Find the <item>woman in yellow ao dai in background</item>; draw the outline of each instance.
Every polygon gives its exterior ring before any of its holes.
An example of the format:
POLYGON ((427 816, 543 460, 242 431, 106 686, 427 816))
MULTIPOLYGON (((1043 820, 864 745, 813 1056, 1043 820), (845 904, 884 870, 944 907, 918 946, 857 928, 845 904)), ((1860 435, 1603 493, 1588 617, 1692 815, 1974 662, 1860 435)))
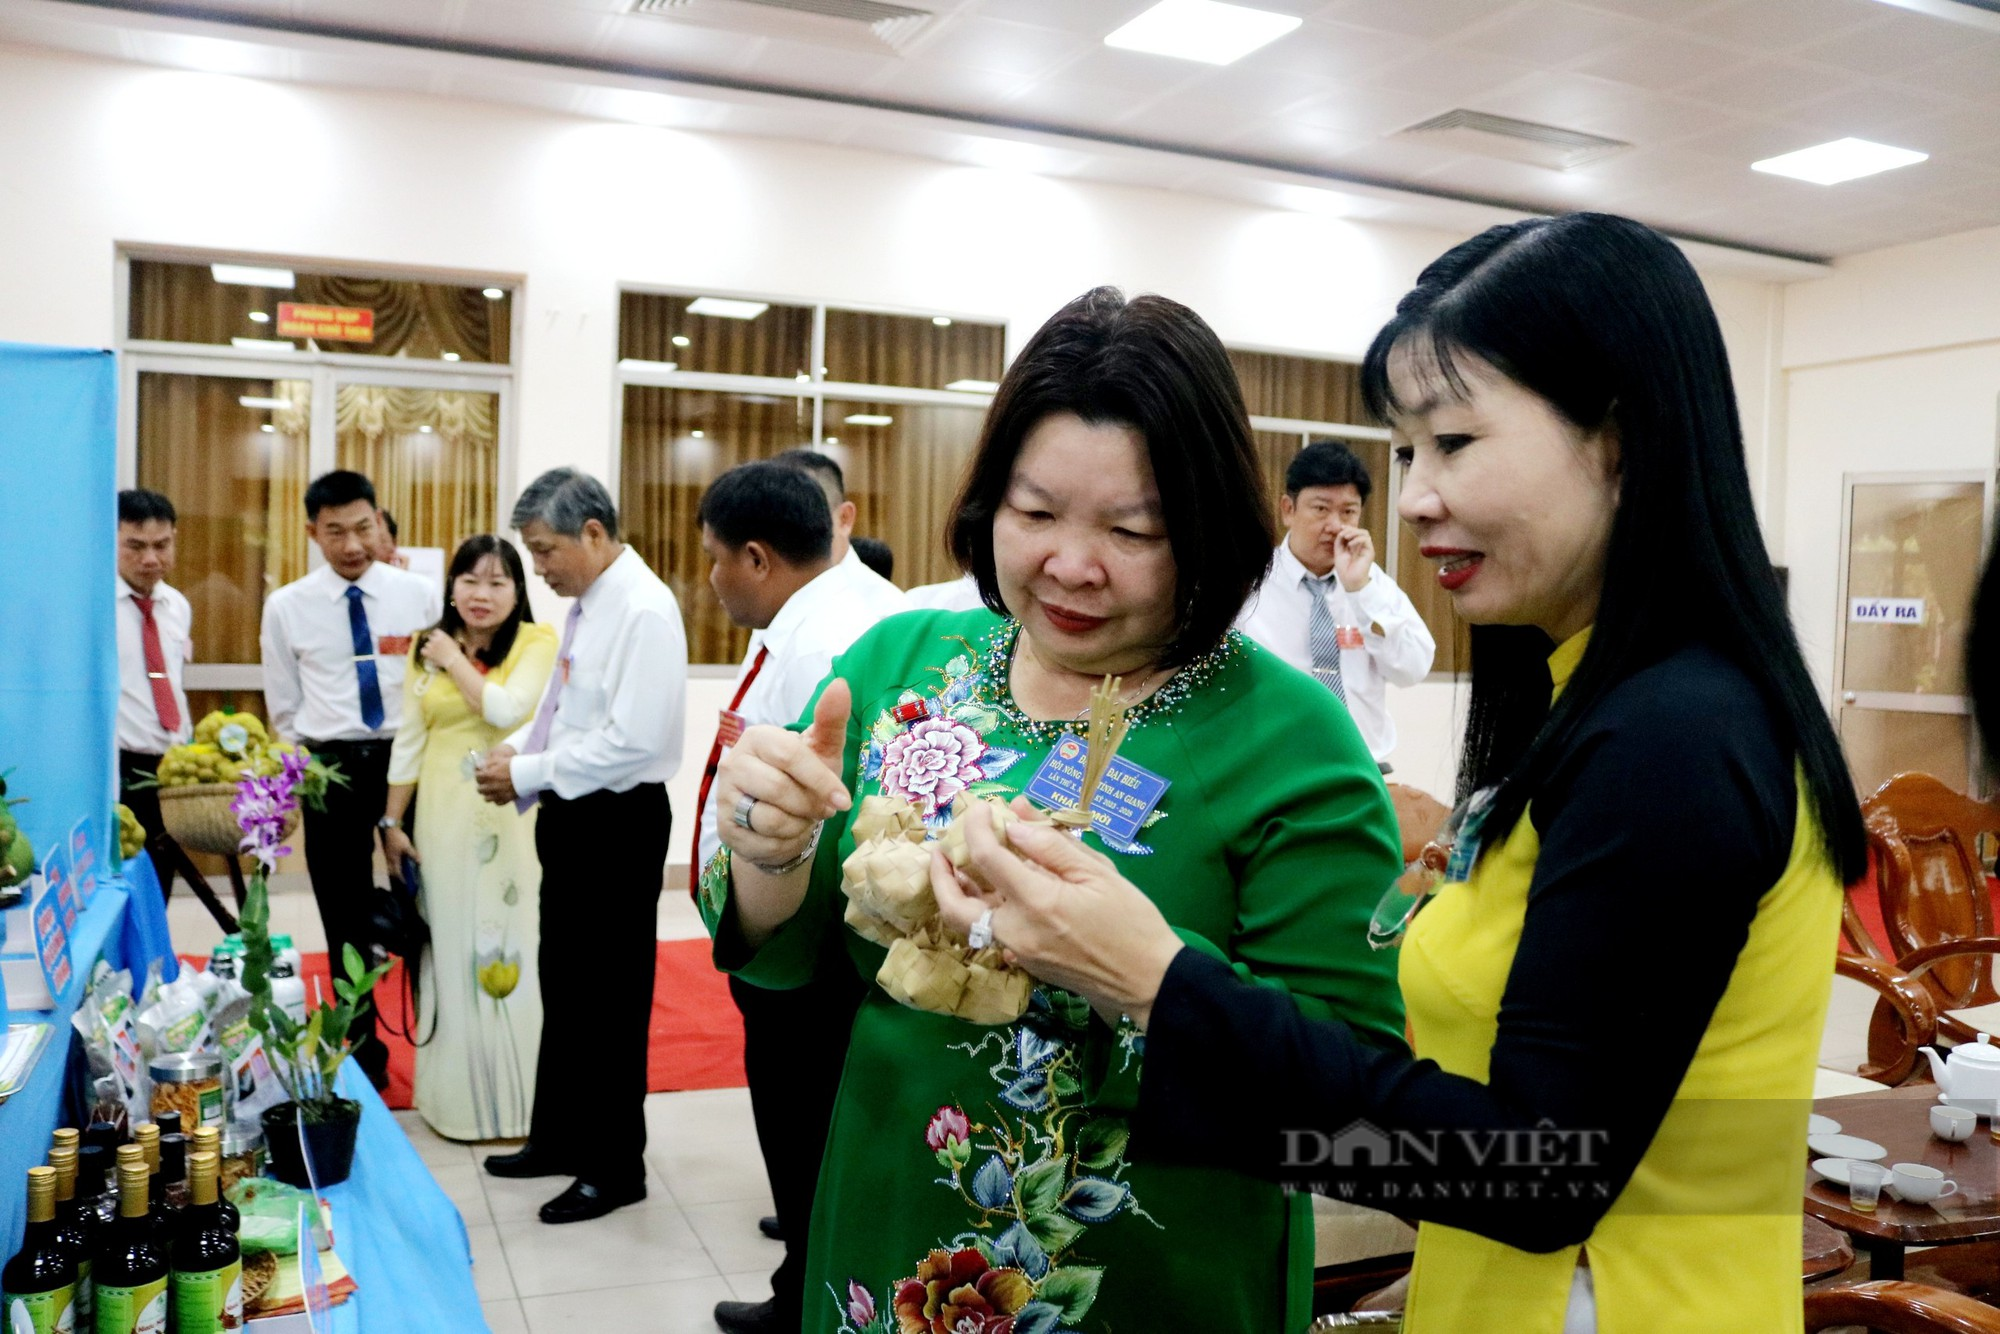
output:
POLYGON ((447 1138, 471 1141, 527 1135, 543 1015, 537 974, 539 865, 534 844, 534 813, 482 801, 472 777, 478 756, 524 722, 533 712, 553 670, 558 642, 552 627, 531 622, 523 566, 510 542, 484 533, 462 543, 448 569, 445 617, 415 647, 406 680, 402 723, 393 747, 383 843, 392 870, 408 855, 421 860, 420 906, 432 938, 420 972, 414 1104, 428 1126, 447 1138), (415 795, 414 840, 399 826, 415 795))

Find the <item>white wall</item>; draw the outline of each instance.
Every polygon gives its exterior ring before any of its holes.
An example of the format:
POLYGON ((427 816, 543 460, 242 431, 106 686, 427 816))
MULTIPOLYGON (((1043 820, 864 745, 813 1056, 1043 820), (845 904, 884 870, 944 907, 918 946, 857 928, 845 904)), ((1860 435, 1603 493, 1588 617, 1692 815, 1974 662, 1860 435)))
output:
POLYGON ((1783 354, 1786 406, 1784 555, 1792 570, 1792 608, 1811 666, 1824 689, 1831 690, 1836 629, 1843 474, 1850 472, 1992 470, 2000 424, 2000 228, 1862 255, 1840 263, 1831 277, 1784 289, 1783 354))
MULTIPOLYGON (((1167 293, 1194 306, 1231 342, 1356 357, 1423 265, 1461 236, 1249 206, 1217 199, 802 144, 593 121, 495 104, 267 83, 0 46, 0 339, 75 345, 114 344, 114 257, 120 244, 230 250, 288 258, 448 270, 520 279, 524 335, 517 349, 519 425, 516 472, 501 479, 503 507, 523 480, 560 463, 607 475, 611 468, 618 285, 704 288, 944 311, 1009 320, 1015 347, 1061 302, 1098 282, 1167 293)), ((1760 499, 1771 476, 1775 287, 1733 276, 1708 277, 1738 371, 1760 499)), ((1411 775, 1442 775, 1432 790, 1447 792, 1455 741, 1449 688, 1421 687, 1396 697, 1405 741, 1396 762, 1411 775)), ((703 697, 690 709, 690 752, 704 756, 714 704, 703 697)), ((687 810, 696 776, 684 769, 674 801, 687 810)), ((541 589, 537 611, 556 611, 541 589)))

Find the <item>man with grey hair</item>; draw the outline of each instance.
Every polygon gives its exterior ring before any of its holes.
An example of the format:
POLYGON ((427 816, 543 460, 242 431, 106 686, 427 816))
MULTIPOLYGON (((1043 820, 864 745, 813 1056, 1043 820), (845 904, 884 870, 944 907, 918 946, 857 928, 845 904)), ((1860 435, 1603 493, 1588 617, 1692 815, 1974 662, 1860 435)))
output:
POLYGON ((571 598, 557 663, 532 722, 488 753, 475 778, 487 801, 539 807, 535 841, 542 868, 539 962, 545 1016, 528 1144, 516 1152, 486 1158, 485 1170, 500 1177, 575 1176, 577 1181, 539 1210, 544 1223, 592 1219, 644 1198, 648 1029, 656 961, 656 915, 671 834, 671 814, 665 785, 678 769, 682 753, 687 655, 682 616, 674 595, 618 536, 617 510, 602 483, 571 468, 541 474, 522 494, 511 516, 539 574, 556 594, 571 598))

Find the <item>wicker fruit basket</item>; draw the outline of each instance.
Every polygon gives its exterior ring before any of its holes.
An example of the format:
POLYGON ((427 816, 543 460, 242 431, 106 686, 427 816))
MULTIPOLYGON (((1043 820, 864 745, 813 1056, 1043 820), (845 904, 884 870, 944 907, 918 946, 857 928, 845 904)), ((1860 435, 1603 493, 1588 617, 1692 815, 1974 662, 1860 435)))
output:
MULTIPOLYGON (((225 856, 240 855, 243 832, 230 808, 238 790, 233 783, 213 783, 158 788, 162 821, 168 834, 187 849, 225 856)), ((297 829, 298 817, 295 812, 288 819, 283 837, 289 838, 297 829)))

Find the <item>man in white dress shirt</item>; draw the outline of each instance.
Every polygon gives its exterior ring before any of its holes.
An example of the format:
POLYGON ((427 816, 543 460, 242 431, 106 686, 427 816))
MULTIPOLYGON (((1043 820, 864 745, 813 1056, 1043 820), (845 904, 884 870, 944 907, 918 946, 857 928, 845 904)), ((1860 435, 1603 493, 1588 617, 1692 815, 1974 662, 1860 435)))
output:
POLYGON ((535 842, 542 867, 539 964, 544 1017, 529 1141, 520 1151, 486 1158, 485 1170, 500 1177, 575 1176, 572 1186, 540 1208, 542 1222, 556 1224, 592 1219, 643 1198, 648 1035, 656 962, 656 920, 673 820, 665 786, 681 764, 688 654, 681 611, 673 594, 619 537, 617 510, 601 482, 570 468, 542 474, 524 490, 511 516, 539 574, 555 594, 574 599, 565 619, 557 665, 531 722, 490 752, 476 775, 481 794, 494 803, 539 804, 535 842))
MULTIPOLYGON (((322 810, 303 810, 307 865, 335 977, 344 976, 340 961, 350 942, 368 959, 370 948, 368 916, 378 822, 386 803, 391 746, 399 724, 404 672, 413 638, 440 620, 443 591, 418 577, 375 561, 377 509, 374 487, 363 474, 340 469, 315 479, 305 491, 306 529, 326 563, 270 595, 264 607, 261 641, 265 698, 272 730, 337 766, 346 781, 329 787, 322 810)), ((378 1040, 372 1007, 350 1030, 355 1061, 379 1089, 387 1084, 387 1052, 378 1040)))
POLYGON ((1343 700, 1382 771, 1388 773, 1397 733, 1386 704, 1386 685, 1411 686, 1424 679, 1434 661, 1435 641, 1412 602, 1374 561, 1372 538, 1360 522, 1372 484, 1364 464, 1343 443, 1318 440, 1301 451, 1288 467, 1280 517, 1288 535, 1275 551, 1269 573, 1238 616, 1237 627, 1256 642, 1318 679, 1343 700))
MULTIPOLYGON (((748 725, 792 725, 801 718, 837 657, 880 618, 844 577, 832 557, 833 519, 820 487, 805 470, 758 461, 725 472, 704 493, 699 512, 704 550, 712 562, 710 583, 734 624, 755 630, 703 774, 690 890, 720 846, 710 788, 723 751, 748 725)), ((745 1064, 753 1110, 777 1212, 760 1226, 786 1243, 786 1260, 772 1276, 772 1297, 762 1302, 722 1301, 715 1310, 716 1323, 728 1334, 797 1331, 803 1319, 805 1245, 815 1188, 854 1015, 864 990, 850 963, 831 954, 821 976, 798 990, 766 990, 732 977, 729 984, 745 1027, 745 1064)))
POLYGON ((852 548, 851 538, 857 515, 857 505, 847 498, 842 467, 834 458, 811 447, 801 446, 776 455, 774 462, 806 471, 820 485, 832 515, 834 530, 831 556, 842 579, 881 617, 907 609, 903 592, 893 583, 869 568, 852 548))
POLYGON ((116 721, 119 797, 146 830, 146 845, 167 898, 178 872, 227 932, 237 929, 234 916, 225 909, 188 855, 164 830, 156 788, 134 785, 137 779, 154 777, 167 750, 190 741, 193 725, 184 686, 184 668, 193 657, 192 612, 187 598, 166 582, 175 563, 177 514, 169 498, 148 490, 125 490, 118 494, 116 628, 120 673, 120 696, 116 721))

